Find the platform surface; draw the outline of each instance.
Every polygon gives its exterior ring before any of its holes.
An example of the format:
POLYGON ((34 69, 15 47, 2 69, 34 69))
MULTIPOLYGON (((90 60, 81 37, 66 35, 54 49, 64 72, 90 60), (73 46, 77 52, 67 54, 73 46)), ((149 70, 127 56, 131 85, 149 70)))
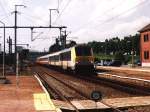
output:
POLYGON ((14 76, 8 76, 7 79, 9 79, 10 83, 11 84, 0 84, 0 112, 53 112, 60 111, 59 109, 55 107, 47 94, 46 94, 37 80, 34 76, 20 76, 19 79, 19 84, 17 87, 16 82, 16 77, 14 76))
POLYGON ((126 70, 140 72, 145 72, 150 73, 150 68, 138 67, 126 67, 122 66, 124 67, 120 67, 106 66, 97 66, 96 69, 100 69, 109 70, 120 70, 125 71, 126 70))

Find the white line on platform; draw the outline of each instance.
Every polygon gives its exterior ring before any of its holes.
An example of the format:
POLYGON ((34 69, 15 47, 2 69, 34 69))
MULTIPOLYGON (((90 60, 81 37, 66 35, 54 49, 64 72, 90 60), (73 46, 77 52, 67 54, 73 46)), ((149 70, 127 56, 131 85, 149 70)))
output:
POLYGON ((128 79, 141 81, 150 83, 150 80, 143 79, 139 78, 130 77, 124 76, 115 75, 106 73, 102 72, 104 73, 99 73, 97 74, 104 75, 110 75, 114 77, 118 77, 124 79, 128 79))

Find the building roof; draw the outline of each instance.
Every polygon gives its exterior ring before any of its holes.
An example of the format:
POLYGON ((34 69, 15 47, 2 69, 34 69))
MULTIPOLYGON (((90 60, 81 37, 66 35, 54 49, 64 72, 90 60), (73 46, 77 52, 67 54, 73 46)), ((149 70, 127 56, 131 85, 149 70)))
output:
POLYGON ((140 30, 138 31, 141 33, 146 31, 150 31, 150 24, 147 25, 140 30))

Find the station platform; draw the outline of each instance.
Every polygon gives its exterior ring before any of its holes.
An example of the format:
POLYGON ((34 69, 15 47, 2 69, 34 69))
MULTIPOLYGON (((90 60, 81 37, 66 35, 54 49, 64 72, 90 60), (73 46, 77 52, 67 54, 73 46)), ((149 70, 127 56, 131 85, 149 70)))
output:
POLYGON ((104 69, 109 70, 107 69, 112 70, 114 69, 119 70, 125 70, 136 71, 149 72, 150 72, 150 68, 146 67, 148 68, 144 67, 135 67, 123 66, 119 67, 107 66, 97 66, 96 69, 104 69))
POLYGON ((62 111, 60 109, 55 107, 53 103, 50 99, 48 95, 44 90, 38 81, 34 76, 19 76, 19 82, 17 86, 16 83, 16 77, 14 76, 6 76, 7 80, 9 80, 9 83, 7 84, 0 84, 0 112, 58 112, 62 111))
POLYGON ((120 67, 106 66, 97 66, 96 69, 98 70, 102 70, 103 72, 103 70, 115 72, 122 73, 124 73, 132 75, 139 75, 137 74, 144 75, 149 75, 150 73, 150 68, 138 67, 130 67, 124 66, 120 67))
MULTIPOLYGON (((70 110, 74 110, 74 108, 66 102, 57 100, 52 100, 41 85, 37 78, 33 76, 19 76, 19 81, 18 85, 16 85, 16 81, 17 81, 15 76, 6 76, 7 80, 9 80, 9 83, 7 84, 0 84, 0 112, 61 112, 60 108, 61 109, 70 110)), ((143 96, 139 97, 130 97, 122 98, 106 99, 102 100, 108 104, 117 108, 125 108, 143 106, 150 106, 150 96, 143 96)), ((81 110, 90 109, 98 109, 102 110, 104 109, 108 109, 111 108, 107 106, 100 102, 97 102, 97 106, 94 101, 88 100, 78 100, 76 101, 71 101, 71 102, 76 108, 81 110)))

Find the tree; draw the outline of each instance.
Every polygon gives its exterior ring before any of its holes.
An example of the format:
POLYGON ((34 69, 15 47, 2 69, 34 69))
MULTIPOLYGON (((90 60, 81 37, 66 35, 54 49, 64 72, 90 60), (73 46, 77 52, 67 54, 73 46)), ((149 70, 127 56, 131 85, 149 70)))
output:
POLYGON ((122 39, 121 39, 118 37, 114 37, 110 39, 107 39, 103 42, 91 41, 93 42, 88 42, 88 45, 93 48, 93 52, 96 54, 102 53, 103 54, 114 54, 119 51, 120 52, 121 50, 122 54, 132 55, 131 54, 132 49, 134 49, 136 55, 139 55, 140 53, 139 48, 140 50, 140 35, 138 34, 134 34, 136 35, 131 36, 133 35, 126 36, 122 39))
POLYGON ((54 43, 51 47, 50 45, 49 51, 50 53, 59 51, 60 49, 61 51, 61 46, 59 45, 59 41, 56 37, 56 43, 54 43))
POLYGON ((122 52, 120 51, 118 52, 116 52, 114 58, 116 60, 118 60, 122 62, 126 59, 125 58, 122 52))

